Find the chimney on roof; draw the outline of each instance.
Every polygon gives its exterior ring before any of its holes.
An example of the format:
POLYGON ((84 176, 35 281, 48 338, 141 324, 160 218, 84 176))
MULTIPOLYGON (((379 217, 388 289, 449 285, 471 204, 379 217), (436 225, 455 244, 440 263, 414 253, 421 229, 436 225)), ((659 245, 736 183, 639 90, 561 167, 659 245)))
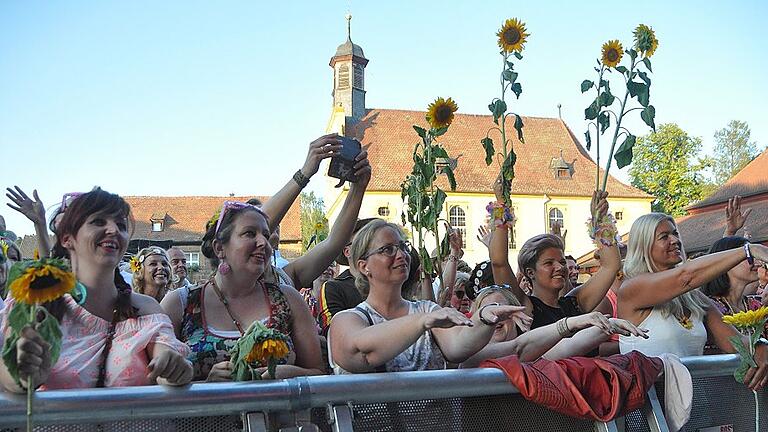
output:
POLYGON ((229 192, 229 197, 234 197, 235 195, 232 191, 230 194, 229 192))

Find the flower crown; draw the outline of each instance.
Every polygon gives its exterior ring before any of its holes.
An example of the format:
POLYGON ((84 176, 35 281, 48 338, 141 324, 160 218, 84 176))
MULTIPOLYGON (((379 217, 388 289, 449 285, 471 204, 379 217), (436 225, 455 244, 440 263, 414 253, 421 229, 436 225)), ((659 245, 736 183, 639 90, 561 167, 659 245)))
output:
POLYGON ((151 246, 141 250, 134 256, 129 260, 130 268, 132 273, 136 273, 140 272, 143 266, 144 261, 150 256, 155 255, 167 256, 166 252, 162 248, 155 246, 151 246))

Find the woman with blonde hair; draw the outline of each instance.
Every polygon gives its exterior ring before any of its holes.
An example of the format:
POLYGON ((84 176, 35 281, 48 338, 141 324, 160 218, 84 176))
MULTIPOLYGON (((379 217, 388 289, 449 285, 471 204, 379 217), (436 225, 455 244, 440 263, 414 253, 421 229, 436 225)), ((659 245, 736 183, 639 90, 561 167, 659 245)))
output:
POLYGON ((402 288, 410 269, 410 244, 404 240, 399 226, 377 219, 367 224, 354 238, 350 251, 350 262, 356 285, 366 299, 355 308, 338 313, 332 320, 328 339, 330 348, 329 359, 336 373, 359 373, 377 371, 406 371, 444 369, 447 361, 457 363, 464 361, 484 347, 492 337, 496 324, 512 319, 522 328, 530 324, 530 318, 524 315, 520 306, 489 304, 481 308, 469 319, 454 308, 443 308, 429 300, 409 301, 402 297, 402 288))
POLYGON ((131 260, 131 269, 133 273, 132 282, 133 291, 153 297, 160 302, 168 291, 171 285, 171 273, 170 258, 165 250, 156 246, 150 246, 139 251, 131 260))
MULTIPOLYGON (((704 346, 708 338, 725 352, 736 352, 728 337, 739 335, 735 328, 723 322, 721 313, 703 293, 696 289, 738 265, 744 260, 751 261, 755 259, 768 260, 768 247, 747 243, 741 247, 704 256, 691 261, 686 261, 682 241, 673 217, 662 213, 651 213, 640 217, 633 224, 630 231, 627 255, 624 266, 625 279, 618 293, 618 316, 649 330, 649 339, 621 336, 619 341, 621 353, 636 350, 652 356, 670 352, 681 357, 702 355, 704 346)), ((758 367, 750 369, 746 376, 745 381, 751 389, 762 388, 768 381, 768 352, 765 345, 760 344, 755 357, 758 367)))

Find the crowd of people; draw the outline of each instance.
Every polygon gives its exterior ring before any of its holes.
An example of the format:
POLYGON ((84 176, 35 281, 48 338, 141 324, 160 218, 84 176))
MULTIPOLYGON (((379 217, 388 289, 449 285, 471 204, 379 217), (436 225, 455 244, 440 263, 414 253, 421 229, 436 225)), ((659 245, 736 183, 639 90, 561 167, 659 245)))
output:
MULTIPOLYGON (((722 320, 722 315, 756 308, 768 303, 766 267, 768 248, 735 234, 749 221, 738 196, 729 202, 725 217, 729 228, 706 255, 689 260, 673 217, 658 213, 645 214, 632 223, 627 246, 614 242, 598 243, 599 270, 581 284, 576 260, 566 255, 563 239, 557 232, 536 234, 520 247, 516 273, 508 257, 509 225, 482 227, 479 234, 488 248, 488 260, 472 266, 464 261, 459 231, 449 228, 450 252, 440 266, 442 274, 427 275, 401 226, 375 218, 359 219, 361 204, 372 172, 364 149, 356 159, 356 178, 328 237, 293 262, 275 258, 280 222, 323 161, 341 151, 339 136, 325 135, 312 142, 305 163, 269 201, 225 202, 206 224, 201 251, 215 270, 202 283, 190 284, 184 252, 178 248, 146 247, 131 257, 127 272, 120 269, 134 227, 129 204, 121 197, 96 187, 89 192, 65 195, 47 222, 45 208, 35 191, 30 198, 20 187, 6 189, 11 208, 24 214, 33 224, 39 240, 38 255, 65 258, 88 295, 78 301, 69 294, 44 305, 58 321, 62 332, 61 354, 55 363, 51 361, 51 347, 32 325, 25 328, 15 347, 20 380, 12 378, 5 363, 0 364, 0 381, 7 392, 22 392, 30 381, 42 389, 86 388, 159 384, 182 385, 195 381, 232 381, 230 350, 254 321, 287 336, 288 353, 276 368, 275 379, 330 373, 345 374, 477 367, 484 360, 517 354, 521 361, 607 355, 637 350, 651 357, 670 352, 682 357, 714 352, 736 352, 729 338, 740 334, 722 320), (55 243, 49 246, 49 231, 54 235, 55 243)), ((0 285, 5 293, 10 267, 23 258, 13 235, 3 224, 0 228, 0 285)), ((768 384, 768 346, 760 343, 745 383, 753 390, 768 384)), ((589 217, 601 218, 609 212, 607 193, 595 192, 589 217)), ((15 299, 4 295, 0 320, 0 342, 7 336, 8 316, 15 299)), ((265 379, 270 377, 266 363, 259 370, 265 379)), ((499 183, 491 187, 502 202, 499 183)))

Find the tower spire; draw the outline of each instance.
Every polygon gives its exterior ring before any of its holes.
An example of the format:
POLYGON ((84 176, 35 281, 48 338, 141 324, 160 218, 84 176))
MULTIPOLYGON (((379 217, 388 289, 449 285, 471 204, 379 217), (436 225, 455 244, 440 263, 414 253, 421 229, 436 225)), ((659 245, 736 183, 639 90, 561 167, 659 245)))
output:
POLYGON ((350 41, 351 41, 351 23, 352 17, 351 13, 347 13, 345 17, 347 21, 347 40, 350 41))

